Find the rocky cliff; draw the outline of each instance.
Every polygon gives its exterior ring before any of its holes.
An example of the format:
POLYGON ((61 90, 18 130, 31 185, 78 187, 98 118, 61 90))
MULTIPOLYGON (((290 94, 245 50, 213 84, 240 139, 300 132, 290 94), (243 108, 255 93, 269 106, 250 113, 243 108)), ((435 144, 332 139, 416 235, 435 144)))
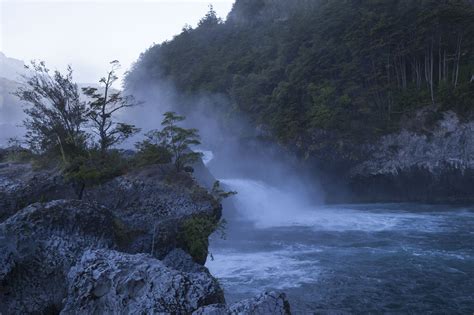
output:
POLYGON ((354 199, 358 201, 406 201, 453 202, 474 202, 474 121, 464 121, 452 111, 443 112, 441 118, 433 122, 426 120, 430 115, 425 108, 406 121, 405 126, 400 132, 384 136, 374 143, 365 145, 363 149, 367 154, 365 159, 350 168, 348 172, 348 180, 354 199))
MULTIPOLYGON (((158 313, 189 314, 197 311, 201 314, 265 314, 267 310, 276 310, 281 313, 290 313, 285 296, 272 293, 245 302, 240 306, 226 306, 223 292, 217 281, 204 266, 207 247, 198 256, 191 250, 190 238, 183 226, 195 218, 217 223, 221 215, 221 205, 188 174, 171 172, 169 168, 157 165, 134 170, 98 186, 88 188, 82 200, 74 200, 74 191, 56 169, 37 170, 28 164, 0 164, 0 314, 151 314, 158 313)), ((203 235, 192 235, 207 241, 209 235, 207 230, 203 235)))

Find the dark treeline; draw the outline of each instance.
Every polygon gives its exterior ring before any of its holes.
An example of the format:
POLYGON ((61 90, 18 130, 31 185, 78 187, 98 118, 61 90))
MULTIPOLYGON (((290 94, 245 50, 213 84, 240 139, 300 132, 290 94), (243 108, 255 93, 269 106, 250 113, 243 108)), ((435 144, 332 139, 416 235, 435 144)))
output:
POLYGON ((180 91, 186 94, 206 92, 227 94, 231 101, 228 111, 243 113, 255 123, 267 125, 281 142, 296 145, 310 139, 312 134, 321 130, 334 132, 340 140, 362 140, 399 129, 404 117, 425 106, 430 106, 437 112, 452 109, 468 118, 474 105, 474 7, 469 0, 447 0, 443 1, 375 0, 367 1, 355 0, 327 1, 241 0, 236 2, 225 24, 211 9, 195 29, 187 27, 171 41, 152 47, 144 53, 127 77, 127 87, 133 90, 145 80, 158 82, 161 78, 171 79, 180 91))

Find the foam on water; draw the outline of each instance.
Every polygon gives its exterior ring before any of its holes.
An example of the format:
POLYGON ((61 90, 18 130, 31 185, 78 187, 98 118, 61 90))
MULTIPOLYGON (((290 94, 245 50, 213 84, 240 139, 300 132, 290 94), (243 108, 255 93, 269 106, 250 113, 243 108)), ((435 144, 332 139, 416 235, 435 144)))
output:
MULTIPOLYGON (((209 259, 206 265, 224 286, 232 282, 232 287, 241 288, 245 292, 254 287, 256 294, 265 288, 280 289, 298 287, 305 283, 314 283, 320 273, 318 262, 312 259, 311 260, 297 259, 292 249, 284 250, 264 252, 243 252, 228 250, 221 251, 213 255, 214 260, 209 259)), ((300 255, 305 252, 299 252, 300 255)), ((313 252, 317 252, 316 248, 313 252)))
POLYGON ((253 222, 257 228, 263 228, 293 226, 307 226, 317 230, 336 231, 354 230, 363 231, 380 231, 394 229, 408 230, 413 229, 427 231, 439 231, 441 227, 440 214, 428 213, 417 214, 405 212, 399 209, 395 211, 388 209, 377 209, 370 211, 362 211, 347 207, 315 206, 310 204, 303 195, 272 186, 262 182, 244 179, 228 179, 220 181, 231 189, 238 192, 234 199, 237 210, 241 216, 253 222))
POLYGON ((226 293, 226 299, 231 302, 250 297, 264 290, 281 290, 287 293, 295 313, 307 314, 319 310, 325 311, 365 313, 376 310, 382 313, 426 313, 435 309, 445 313, 467 313, 473 309, 471 292, 474 287, 474 254, 472 247, 474 212, 472 208, 459 209, 460 207, 405 204, 333 205, 318 205, 311 201, 305 193, 294 186, 273 186, 264 182, 246 179, 227 179, 221 181, 226 189, 238 191, 231 199, 234 203, 236 213, 229 218, 230 236, 227 240, 212 240, 210 250, 216 260, 209 259, 206 265, 219 280, 226 293))

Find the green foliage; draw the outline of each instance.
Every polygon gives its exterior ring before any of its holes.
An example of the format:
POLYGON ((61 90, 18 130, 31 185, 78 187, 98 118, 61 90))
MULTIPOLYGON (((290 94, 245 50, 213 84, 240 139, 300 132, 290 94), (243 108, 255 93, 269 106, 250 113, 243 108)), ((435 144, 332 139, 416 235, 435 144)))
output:
MULTIPOLYGON (((182 242, 184 249, 188 251, 195 261, 202 263, 204 263, 209 253, 208 250, 209 243, 208 239, 211 234, 215 232, 219 233, 221 238, 225 239, 225 232, 226 220, 218 220, 214 217, 202 216, 194 216, 184 222, 180 236, 180 241, 182 242)), ((224 191, 220 186, 220 182, 216 181, 213 186, 211 192, 212 195, 219 203, 224 199, 236 194, 238 192, 230 191, 224 191)), ((198 189, 193 192, 193 197, 196 202, 201 198, 207 195, 206 191, 199 187, 193 186, 193 189, 198 189)))
POLYGON ((54 168, 58 166, 60 163, 56 152, 50 152, 38 153, 34 152, 27 147, 25 147, 24 142, 19 140, 16 138, 11 138, 8 143, 8 148, 0 150, 0 162, 25 163, 30 163, 34 169, 54 168))
POLYGON ((463 116, 471 112, 474 105, 474 82, 470 82, 474 72, 474 6, 466 0, 387 1, 383 0, 359 1, 318 1, 294 0, 259 1, 238 0, 225 23, 214 23, 187 30, 170 41, 153 47, 143 54, 126 79, 126 85, 132 90, 138 88, 142 81, 161 83, 163 78, 171 79, 182 93, 186 94, 208 92, 224 94, 231 98, 226 113, 243 113, 255 124, 266 124, 283 144, 294 145, 311 138, 315 131, 322 130, 337 134, 340 141, 354 143, 398 129, 404 116, 426 105, 455 110, 463 116))
POLYGON ((185 249, 193 258, 196 262, 205 263, 208 255, 209 237, 213 232, 218 231, 223 239, 225 236, 225 221, 223 220, 219 221, 212 217, 195 216, 187 220, 183 224, 180 239, 185 249))
POLYGON ((167 164, 172 162, 172 154, 164 147, 159 144, 153 143, 153 135, 147 134, 148 139, 145 140, 136 144, 137 152, 134 158, 134 164, 139 167, 148 165, 159 164, 167 164))
POLYGON ((8 147, 6 150, 2 150, 2 156, 1 161, 10 162, 16 162, 20 163, 29 162, 33 161, 35 157, 34 153, 30 150, 24 147, 23 146, 21 141, 15 138, 11 138, 8 143, 8 147))
POLYGON ((211 194, 220 202, 224 199, 235 195, 238 193, 235 191, 225 191, 221 188, 220 183, 220 181, 215 181, 211 190, 211 194))
POLYGON ((51 74, 44 62, 33 62, 25 68, 31 69, 32 76, 24 76, 24 84, 14 93, 17 97, 28 105, 24 111, 28 117, 24 120, 24 126, 27 131, 25 138, 30 150, 38 154, 48 153, 60 156, 64 159, 74 155, 86 146, 87 135, 83 129, 86 122, 86 105, 81 101, 77 85, 73 80, 71 67, 68 67, 65 74, 57 71, 51 74))
POLYGON ((209 8, 209 10, 203 18, 199 21, 198 26, 201 27, 211 27, 216 25, 222 23, 222 21, 221 19, 217 17, 216 11, 214 9, 212 5, 210 5, 209 8))
POLYGON ((148 150, 163 152, 163 157, 165 161, 168 157, 163 151, 168 151, 172 158, 177 172, 182 171, 187 165, 196 162, 200 157, 202 153, 193 152, 190 148, 191 146, 200 144, 200 138, 197 129, 188 129, 177 126, 177 123, 185 120, 185 116, 180 116, 173 112, 165 112, 162 124, 162 130, 156 130, 150 131, 147 135, 147 139, 143 142, 138 144, 138 148, 148 148, 148 150))
POLYGON ((27 132, 25 140, 29 150, 24 149, 18 143, 14 143, 10 151, 16 161, 33 162, 33 166, 48 166, 61 164, 65 177, 71 181, 76 189, 79 199, 81 199, 86 186, 99 184, 123 173, 125 162, 118 152, 110 149, 136 133, 138 129, 131 125, 114 121, 114 116, 118 111, 137 105, 131 96, 123 96, 121 92, 114 92, 111 87, 118 78, 115 74, 119 62, 113 60, 112 67, 105 78, 99 80, 103 87, 103 92, 91 87, 83 89, 84 94, 90 98, 88 103, 81 100, 77 84, 73 80, 71 67, 68 67, 66 74, 56 71, 51 75, 44 62, 34 62, 27 68, 33 71, 31 76, 25 76, 25 85, 19 88, 15 94, 29 106, 24 110, 28 117, 24 122, 27 132))
POLYGON ((123 174, 126 168, 126 162, 117 151, 109 151, 104 153, 99 150, 88 150, 68 161, 64 169, 64 173, 67 179, 71 181, 74 185, 79 199, 82 199, 83 193, 86 186, 91 186, 100 184, 115 177, 123 174))

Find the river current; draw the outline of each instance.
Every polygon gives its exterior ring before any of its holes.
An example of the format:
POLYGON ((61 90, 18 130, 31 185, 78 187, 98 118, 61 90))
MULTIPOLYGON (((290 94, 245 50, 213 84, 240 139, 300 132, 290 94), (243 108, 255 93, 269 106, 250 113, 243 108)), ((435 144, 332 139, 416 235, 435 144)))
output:
POLYGON ((264 290, 279 290, 287 293, 293 313, 300 314, 406 313, 417 314, 474 314, 474 209, 470 207, 411 204, 334 205, 327 206, 299 203, 293 195, 261 182, 242 179, 222 180, 228 188, 238 191, 238 195, 231 198, 235 209, 223 211, 227 221, 227 231, 225 241, 213 234, 210 247, 213 259, 209 257, 207 265, 213 275, 218 278, 225 291, 227 302, 232 302, 251 297, 264 290))

